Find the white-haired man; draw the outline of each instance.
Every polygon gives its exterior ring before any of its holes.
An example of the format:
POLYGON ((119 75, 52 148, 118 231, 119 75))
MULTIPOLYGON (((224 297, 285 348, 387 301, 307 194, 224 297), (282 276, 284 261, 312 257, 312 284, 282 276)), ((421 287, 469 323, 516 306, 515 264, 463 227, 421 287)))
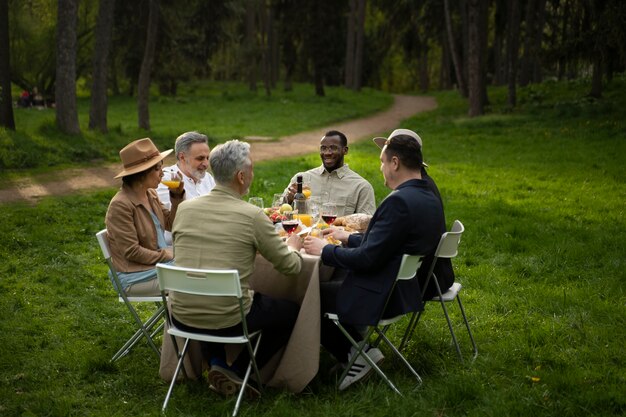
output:
MULTIPOLYGON (((290 301, 276 299, 251 290, 249 280, 253 272, 257 251, 283 274, 295 277, 301 271, 302 257, 298 251, 301 246, 299 238, 295 233, 285 244, 261 208, 242 200, 242 196, 247 194, 254 177, 249 144, 234 139, 214 148, 210 156, 210 161, 217 185, 209 194, 181 203, 173 229, 176 264, 183 267, 202 268, 237 269, 239 273, 243 292, 247 327, 250 332, 262 329, 263 335, 256 357, 258 366, 262 367, 288 340, 296 320, 299 309, 298 305, 290 301)), ((205 297, 173 292, 169 296, 171 303, 172 319, 179 328, 225 336, 241 334, 241 319, 236 301, 212 298, 208 303, 205 297)), ((230 367, 226 362, 223 346, 214 344, 206 344, 211 364, 209 380, 214 389, 226 395, 236 392, 247 366, 249 358, 245 349, 230 367)), ((259 395, 253 387, 246 387, 249 395, 259 395)))

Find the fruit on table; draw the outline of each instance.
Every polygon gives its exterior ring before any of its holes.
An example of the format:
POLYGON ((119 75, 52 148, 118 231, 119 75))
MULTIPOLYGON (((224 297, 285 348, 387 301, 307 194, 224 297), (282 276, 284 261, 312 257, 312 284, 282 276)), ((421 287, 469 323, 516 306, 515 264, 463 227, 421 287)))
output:
POLYGON ((291 211, 293 210, 292 206, 286 203, 285 203, 281 205, 279 209, 279 212, 282 213, 286 212, 291 211))

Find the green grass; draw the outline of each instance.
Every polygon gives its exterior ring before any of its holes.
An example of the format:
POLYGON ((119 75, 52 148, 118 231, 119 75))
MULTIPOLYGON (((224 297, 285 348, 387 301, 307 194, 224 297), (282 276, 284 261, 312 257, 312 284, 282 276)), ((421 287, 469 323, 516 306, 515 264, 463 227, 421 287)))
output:
MULTIPOLYGON (((463 299, 480 352, 476 362, 463 365, 457 359, 438 305, 430 305, 406 353, 425 381, 416 391, 405 371, 389 360, 382 365, 406 396, 397 397, 376 377, 341 394, 334 388, 334 379, 324 373, 333 363, 324 353, 318 376, 300 396, 271 391, 260 402, 243 404, 241 416, 433 416, 618 416, 626 414, 624 347, 626 343, 626 296, 624 291, 626 242, 624 168, 626 128, 622 115, 626 79, 614 79, 602 101, 580 99, 587 88, 579 83, 547 83, 520 90, 520 107, 512 112, 505 107, 505 90, 490 89, 491 113, 481 118, 467 119, 465 104, 455 93, 437 93, 439 109, 404 122, 423 137, 425 157, 443 195, 448 223, 459 218, 466 226, 455 268, 464 288, 463 299)), ((4 336, 0 348, 0 415, 158 415, 167 387, 158 377, 158 361, 144 344, 116 365, 107 363, 129 332, 126 310, 116 302, 93 234, 103 226, 103 216, 114 189, 85 195, 45 199, 35 207, 19 204, 3 205, 0 214, 0 258, 0 331, 4 336)), ((167 414, 184 416, 228 415, 234 404, 210 393, 205 384, 189 383, 177 386, 167 414)), ((263 196, 266 202, 286 185, 293 172, 319 164, 318 155, 257 164, 251 195, 263 196)), ((368 141, 351 145, 348 163, 372 182, 379 202, 387 193, 379 171, 378 150, 368 141)), ((457 332, 466 356, 470 346, 462 327, 457 332)), ((452 306, 454 321, 460 323, 456 308, 452 306)))
POLYGON ((347 119, 359 117, 382 110, 392 104, 392 97, 388 94, 369 89, 357 93, 341 88, 327 87, 325 97, 315 97, 312 85, 295 84, 292 93, 277 88, 269 98, 263 92, 251 93, 241 83, 196 82, 182 85, 179 97, 154 96, 150 103, 151 131, 147 132, 137 128, 136 98, 120 96, 110 98, 108 116, 109 134, 103 135, 88 130, 89 98, 78 98, 79 121, 82 133, 76 136, 63 135, 55 126, 54 110, 15 109, 17 132, 0 129, 0 169, 8 173, 10 179, 24 175, 24 169, 49 171, 51 167, 75 165, 90 165, 104 161, 119 161, 118 151, 133 139, 150 136, 161 149, 171 148, 176 137, 184 131, 197 130, 209 136, 212 145, 229 139, 250 136, 261 136, 275 138, 328 125, 347 119))

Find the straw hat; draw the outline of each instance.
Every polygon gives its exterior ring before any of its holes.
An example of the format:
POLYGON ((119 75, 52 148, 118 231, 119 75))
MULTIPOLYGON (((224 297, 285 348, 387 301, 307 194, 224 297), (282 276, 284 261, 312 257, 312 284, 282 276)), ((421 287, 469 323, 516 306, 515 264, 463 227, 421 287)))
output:
MULTIPOLYGON (((396 129, 390 134, 388 138, 382 137, 377 137, 372 139, 378 147, 382 149, 387 143, 387 141, 394 137, 394 136, 403 135, 409 136, 413 138, 419 143, 420 149, 423 147, 422 143, 422 139, 414 131, 407 129, 396 129)), ((423 166, 428 167, 428 166, 425 162, 421 162, 423 166)))
POLYGON ((121 160, 125 169, 113 178, 118 178, 141 172, 155 165, 161 161, 173 151, 172 149, 162 152, 159 151, 150 138, 142 138, 134 141, 127 145, 119 152, 121 160))

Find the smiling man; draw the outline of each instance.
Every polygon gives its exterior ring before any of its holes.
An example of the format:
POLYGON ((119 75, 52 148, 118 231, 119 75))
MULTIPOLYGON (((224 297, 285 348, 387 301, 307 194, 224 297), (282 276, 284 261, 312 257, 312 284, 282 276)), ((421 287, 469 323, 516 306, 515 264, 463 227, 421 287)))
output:
MULTIPOLYGON (((215 185, 213 177, 207 172, 209 165, 209 158, 210 150, 207 136, 197 132, 194 131, 181 134, 176 140, 175 145, 175 152, 177 160, 176 164, 168 167, 164 167, 163 171, 166 172, 178 173, 182 178, 184 184, 186 199, 191 199, 209 193, 215 185)), ((169 197, 169 190, 166 185, 160 184, 157 190, 161 202, 168 208, 170 204, 169 197)))
POLYGON ((373 188, 369 182, 348 167, 344 162, 344 157, 348 152, 347 137, 339 131, 331 130, 324 135, 320 142, 320 157, 322 161, 322 166, 294 175, 284 193, 287 202, 292 203, 296 190, 296 175, 303 175, 303 181, 310 184, 312 195, 320 195, 324 192, 328 193, 329 199, 337 204, 338 215, 342 216, 357 213, 373 214, 376 208, 373 188))

